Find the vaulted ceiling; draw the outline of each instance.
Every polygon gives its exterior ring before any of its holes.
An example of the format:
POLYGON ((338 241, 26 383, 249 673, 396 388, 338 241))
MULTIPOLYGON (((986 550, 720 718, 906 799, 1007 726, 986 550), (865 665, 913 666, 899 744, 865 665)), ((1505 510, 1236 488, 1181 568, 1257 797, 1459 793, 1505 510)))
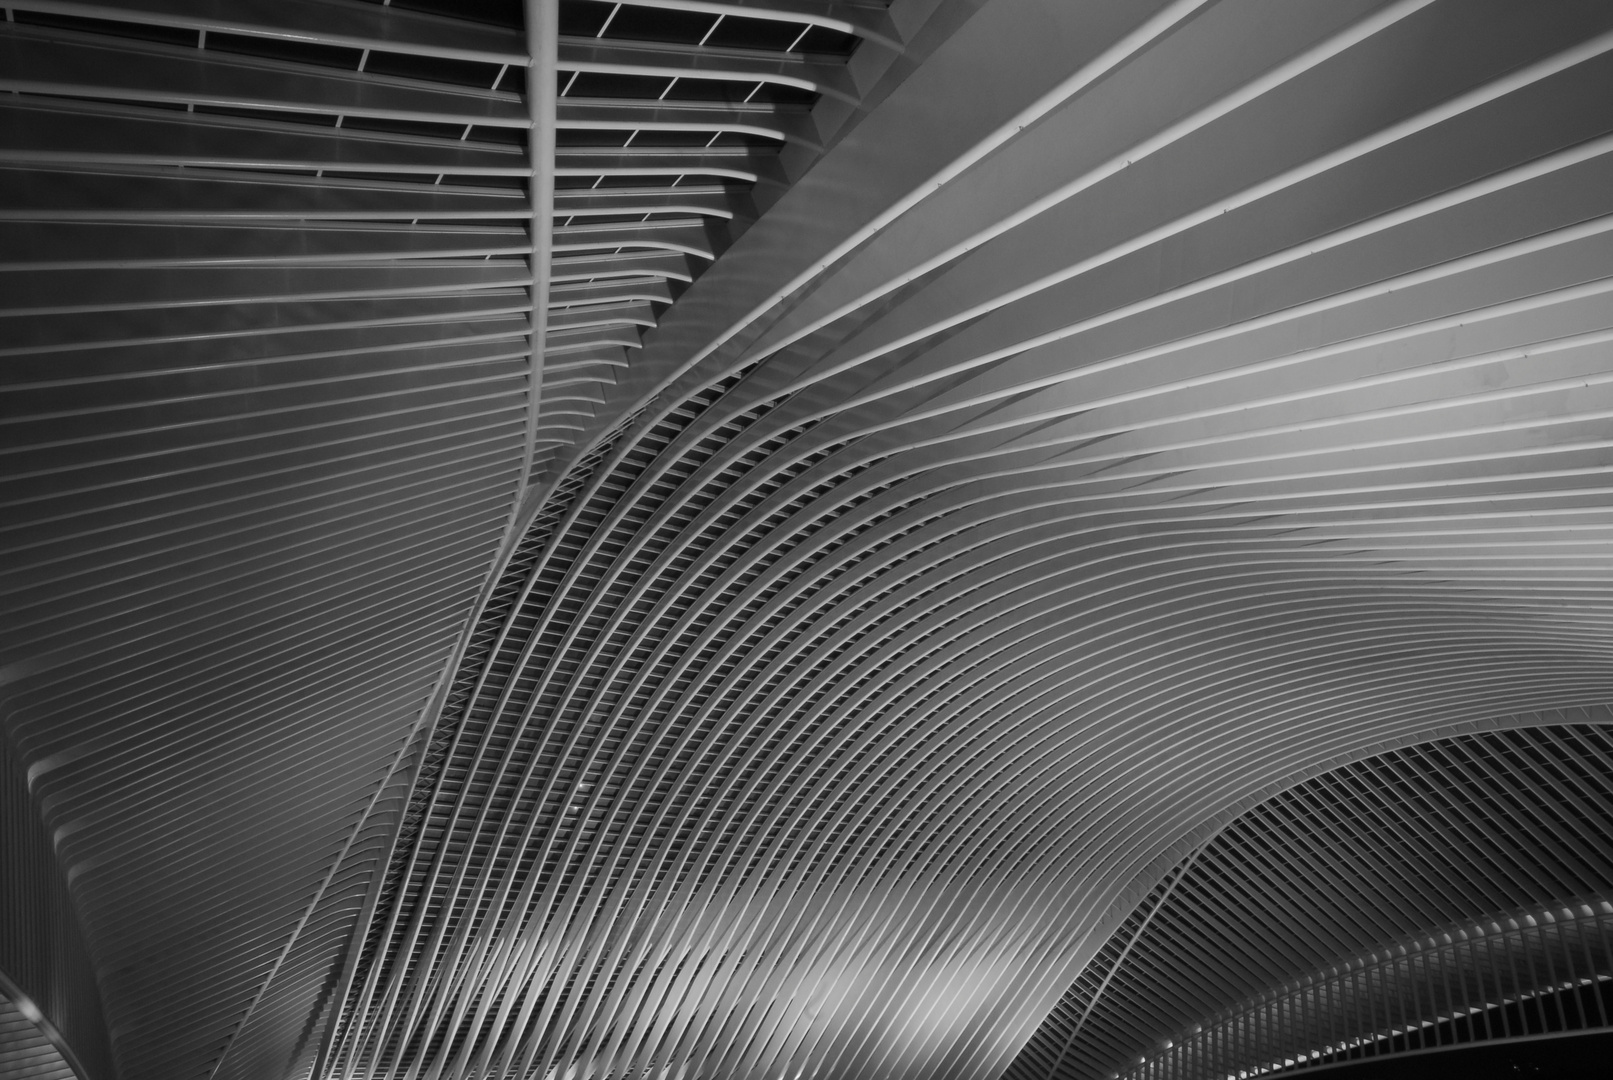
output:
POLYGON ((30 1080, 457 1080, 474 1077, 837 1080, 1100 1080, 1245 1076, 1455 1045, 1607 1028, 1613 990, 1613 6, 1592 0, 22 0, 0 29, 0 1071, 30 1080))

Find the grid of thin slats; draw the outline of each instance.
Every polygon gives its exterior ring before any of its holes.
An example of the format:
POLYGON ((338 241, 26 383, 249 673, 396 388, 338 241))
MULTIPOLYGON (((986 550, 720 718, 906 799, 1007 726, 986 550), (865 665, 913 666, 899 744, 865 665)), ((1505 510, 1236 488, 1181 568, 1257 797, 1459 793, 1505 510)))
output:
POLYGON ((1443 740, 1389 753, 1308 780, 1238 817, 1173 872, 1112 936, 1007 1073, 1010 1078, 1201 1078, 1239 1076, 1461 1043, 1607 1026, 1613 987, 1613 726, 1572 725, 1527 728, 1443 740))
POLYGON ((10 999, 0 992, 0 1074, 11 1080, 78 1080, 73 1070, 57 1049, 30 1019, 22 1013, 10 999))
POLYGON ((0 42, 0 552, 5 736, 29 781, 33 823, 51 838, 97 973, 117 1074, 124 1080, 290 1076, 311 1068, 371 881, 385 863, 421 744, 414 734, 496 552, 528 454, 532 247, 524 36, 470 5, 431 11, 343 0, 251 2, 42 0, 4 5, 0 42))

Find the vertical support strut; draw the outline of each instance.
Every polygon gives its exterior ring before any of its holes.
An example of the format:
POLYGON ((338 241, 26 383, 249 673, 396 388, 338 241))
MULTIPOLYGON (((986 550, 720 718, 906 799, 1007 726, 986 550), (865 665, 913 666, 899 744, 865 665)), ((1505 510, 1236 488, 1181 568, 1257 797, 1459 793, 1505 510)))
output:
POLYGON ((528 143, 530 168, 529 191, 531 202, 531 348, 529 411, 527 421, 525 458, 513 513, 518 514, 524 494, 530 483, 542 397, 543 360, 550 288, 555 147, 556 79, 558 52, 558 0, 525 0, 526 33, 528 50, 527 97, 530 120, 528 143))

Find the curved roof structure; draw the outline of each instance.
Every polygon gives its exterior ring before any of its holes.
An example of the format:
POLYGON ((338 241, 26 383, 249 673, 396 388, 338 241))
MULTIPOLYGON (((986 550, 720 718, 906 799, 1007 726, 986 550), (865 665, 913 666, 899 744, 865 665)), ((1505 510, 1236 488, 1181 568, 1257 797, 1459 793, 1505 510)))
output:
POLYGON ((0 1069, 53 1080, 729 1080, 1116 1080, 1246 1076, 1609 1027, 1613 976, 1613 6, 1579 0, 19 0, 0 37, 0 1069))

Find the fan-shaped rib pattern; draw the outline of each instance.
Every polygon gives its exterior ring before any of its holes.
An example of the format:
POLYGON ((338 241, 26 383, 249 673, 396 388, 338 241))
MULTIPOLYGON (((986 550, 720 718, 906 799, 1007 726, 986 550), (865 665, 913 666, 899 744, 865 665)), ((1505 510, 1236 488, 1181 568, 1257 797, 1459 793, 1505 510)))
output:
POLYGON ((1613 690, 1607 578, 1613 130, 1613 16, 1603 4, 1562 4, 1548 21, 1505 3, 1048 5, 1005 1, 959 16, 770 209, 659 317, 637 358, 543 479, 545 494, 473 634, 344 1011, 331 1076, 992 1077, 1006 1067, 1101 944, 1104 913, 1136 881, 1168 871, 1180 838, 1275 780, 1365 748, 1510 713, 1602 703, 1613 690), (1003 74, 992 96, 974 92, 981 67, 1003 74))
POLYGON ((1005 1074, 1012 1080, 1052 1077, 1215 1077, 1247 1075, 1479 1040, 1606 1026, 1613 992, 1613 730, 1602 708, 1591 725, 1560 715, 1518 717, 1513 722, 1542 725, 1437 740, 1366 759, 1306 780, 1235 818, 1197 847, 1116 930, 1005 1074))

